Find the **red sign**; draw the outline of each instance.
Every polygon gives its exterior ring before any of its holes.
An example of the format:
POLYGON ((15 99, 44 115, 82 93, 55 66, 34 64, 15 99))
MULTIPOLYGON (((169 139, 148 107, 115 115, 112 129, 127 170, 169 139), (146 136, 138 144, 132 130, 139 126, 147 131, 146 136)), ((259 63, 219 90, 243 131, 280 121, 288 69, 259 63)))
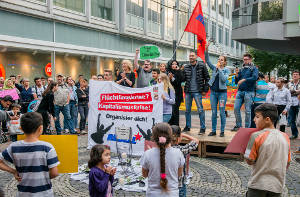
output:
POLYGON ((48 63, 45 67, 45 72, 48 77, 51 77, 52 73, 52 70, 51 63, 48 63))

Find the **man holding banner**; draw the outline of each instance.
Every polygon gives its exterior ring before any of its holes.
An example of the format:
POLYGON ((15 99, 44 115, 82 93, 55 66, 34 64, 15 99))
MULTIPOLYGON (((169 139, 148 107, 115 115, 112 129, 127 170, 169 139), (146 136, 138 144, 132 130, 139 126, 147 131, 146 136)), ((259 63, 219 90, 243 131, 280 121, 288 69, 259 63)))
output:
POLYGON ((138 63, 138 57, 140 50, 138 49, 136 49, 136 53, 134 61, 134 66, 138 75, 137 82, 137 88, 143 88, 148 86, 150 81, 152 78, 152 65, 150 64, 150 60, 145 60, 144 63, 143 67, 141 68, 138 63))

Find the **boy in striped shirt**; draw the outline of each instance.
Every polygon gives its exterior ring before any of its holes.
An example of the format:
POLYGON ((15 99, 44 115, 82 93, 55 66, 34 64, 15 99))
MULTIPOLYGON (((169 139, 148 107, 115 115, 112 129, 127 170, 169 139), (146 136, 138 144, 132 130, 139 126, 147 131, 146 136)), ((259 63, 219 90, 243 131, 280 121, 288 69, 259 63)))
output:
POLYGON ((257 128, 261 129, 261 130, 252 134, 248 143, 244 156, 248 164, 254 166, 248 184, 248 188, 247 197, 265 197, 270 196, 277 197, 281 196, 285 183, 286 171, 291 160, 290 147, 290 141, 288 135, 274 128, 274 123, 278 117, 276 105, 264 103, 255 108, 255 116, 254 120, 257 128))
POLYGON ((21 128, 25 135, 25 139, 20 141, 14 142, 0 154, 0 169, 12 173, 19 182, 17 186, 18 190, 17 196, 28 197, 52 197, 54 196, 50 179, 54 178, 59 175, 57 167, 59 163, 55 149, 51 144, 43 141, 39 141, 39 137, 42 133, 43 129, 43 122, 42 117, 39 113, 33 112, 25 113, 21 118, 21 128), (4 163, 5 160, 15 165, 15 170, 4 163))

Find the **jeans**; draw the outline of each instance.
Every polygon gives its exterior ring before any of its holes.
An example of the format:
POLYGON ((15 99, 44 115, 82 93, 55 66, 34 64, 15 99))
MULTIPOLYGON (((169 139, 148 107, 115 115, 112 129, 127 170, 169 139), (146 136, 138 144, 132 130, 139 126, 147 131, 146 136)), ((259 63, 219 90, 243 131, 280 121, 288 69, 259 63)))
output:
POLYGON ((88 114, 88 104, 84 104, 86 105, 78 105, 78 109, 80 116, 80 127, 79 125, 80 131, 81 131, 85 130, 86 122, 88 114))
MULTIPOLYGON (((70 104, 70 113, 73 124, 74 129, 78 127, 78 109, 76 101, 70 101, 69 106, 70 104)), ((66 125, 65 127, 66 123, 64 119, 64 129, 66 129, 66 125)))
POLYGON ((64 121, 66 121, 66 128, 69 129, 70 133, 75 133, 75 132, 72 121, 70 113, 70 105, 68 104, 64 106, 62 106, 54 105, 55 118, 56 118, 55 122, 55 126, 57 133, 57 134, 61 134, 61 131, 62 129, 60 125, 60 121, 59 116, 60 112, 62 112, 64 117, 64 121))
POLYGON ((163 114, 163 122, 168 123, 171 118, 172 114, 163 114))
POLYGON ((212 132, 216 133, 217 119, 217 107, 219 102, 219 106, 221 121, 221 133, 224 133, 226 122, 226 117, 225 110, 227 98, 227 92, 219 92, 211 91, 210 100, 211 104, 212 116, 212 132))
POLYGON ((298 137, 298 131, 296 123, 296 119, 299 111, 299 106, 291 106, 289 111, 290 121, 290 122, 292 133, 293 136, 298 137))
POLYGON ((242 127, 242 121, 241 112, 240 110, 243 104, 245 104, 245 128, 250 128, 251 124, 251 107, 253 102, 254 92, 240 91, 238 91, 236 97, 236 99, 234 105, 234 112, 236 120, 236 126, 238 127, 242 127))
POLYGON ((186 119, 186 126, 190 128, 191 128, 191 108, 193 99, 195 99, 196 105, 197 105, 197 109, 199 114, 200 122, 201 129, 206 129, 205 122, 205 112, 203 108, 202 101, 202 97, 201 93, 186 93, 185 97, 186 109, 185 115, 186 119))
POLYGON ((182 186, 183 187, 179 187, 179 197, 186 197, 186 185, 184 182, 182 186))
POLYGON ((254 112, 256 107, 262 104, 263 103, 253 103, 251 107, 251 124, 250 128, 256 128, 256 125, 254 121, 255 113, 254 112))

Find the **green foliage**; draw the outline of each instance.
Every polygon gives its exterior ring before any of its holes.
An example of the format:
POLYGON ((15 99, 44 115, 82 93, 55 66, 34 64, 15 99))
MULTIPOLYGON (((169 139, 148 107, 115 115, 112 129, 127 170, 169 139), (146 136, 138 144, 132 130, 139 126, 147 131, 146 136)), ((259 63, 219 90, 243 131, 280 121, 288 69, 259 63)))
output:
POLYGON ((260 17, 260 21, 273 20, 278 20, 282 19, 283 9, 283 1, 281 0, 276 0, 278 1, 268 2, 270 1, 264 2, 261 5, 260 17))
POLYGON ((249 53, 253 56, 255 65, 258 65, 259 67, 260 72, 267 73, 268 73, 274 70, 275 68, 278 69, 278 76, 283 77, 287 77, 290 71, 292 71, 300 68, 300 56, 283 54, 270 52, 259 50, 253 48, 249 48, 249 53))

